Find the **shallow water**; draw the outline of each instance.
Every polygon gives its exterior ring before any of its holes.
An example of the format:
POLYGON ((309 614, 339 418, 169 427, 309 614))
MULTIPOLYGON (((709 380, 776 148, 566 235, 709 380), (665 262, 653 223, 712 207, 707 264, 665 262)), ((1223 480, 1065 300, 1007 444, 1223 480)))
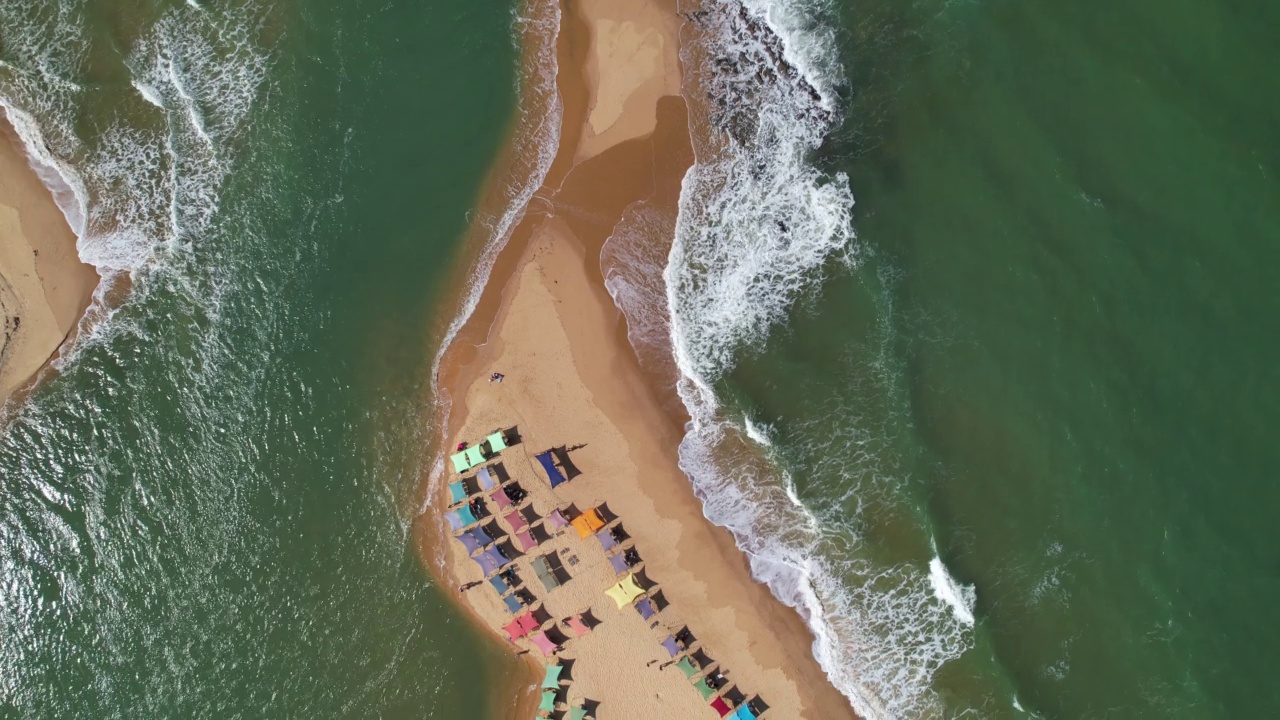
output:
POLYGON ((413 3, 86 3, 63 0, 58 6, 13 1, 0 7, 0 97, 27 115, 85 202, 84 254, 102 267, 134 271, 133 294, 82 341, 60 377, 42 386, 0 440, 0 713, 7 717, 260 717, 264 715, 446 717, 486 713, 495 679, 508 671, 501 651, 480 640, 432 586, 409 544, 410 497, 417 483, 429 388, 433 300, 514 110, 516 58, 509 6, 463 2, 429 8, 413 3))

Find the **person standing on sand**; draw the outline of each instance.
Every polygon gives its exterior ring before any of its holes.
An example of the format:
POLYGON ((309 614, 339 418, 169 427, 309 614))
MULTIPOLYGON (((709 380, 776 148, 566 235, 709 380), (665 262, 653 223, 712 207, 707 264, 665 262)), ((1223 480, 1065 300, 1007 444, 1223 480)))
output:
POLYGON ((501 373, 495 372, 490 376, 489 381, 490 383, 495 382, 501 383, 504 377, 501 373))

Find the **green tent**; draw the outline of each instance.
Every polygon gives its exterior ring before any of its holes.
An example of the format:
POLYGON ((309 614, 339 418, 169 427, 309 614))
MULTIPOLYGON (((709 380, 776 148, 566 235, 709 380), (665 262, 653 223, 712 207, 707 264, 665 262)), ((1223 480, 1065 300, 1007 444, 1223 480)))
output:
POLYGON ((468 447, 464 452, 467 460, 470 464, 470 466, 479 466, 485 462, 485 458, 479 446, 468 447))
POLYGON ((715 690, 708 685, 705 678, 700 678, 696 683, 695 681, 694 686, 705 700, 715 694, 715 690))
POLYGON ((570 716, 570 720, 585 720, 587 717, 587 709, 580 707, 576 707, 571 710, 570 716))
POLYGON ((490 453, 496 453, 500 452, 508 447, 505 440, 504 434, 500 431, 498 431, 488 436, 487 441, 489 447, 490 453))
POLYGON ((468 461, 465 452, 460 452, 451 456, 452 463, 456 472, 462 473, 470 469, 471 465, 468 461))
POLYGON ((554 712, 556 697, 558 690, 547 689, 542 692, 542 699, 538 709, 541 711, 554 712))
POLYGON ((542 689, 550 688, 555 689, 559 687, 559 678, 563 670, 563 666, 557 663, 553 665, 548 665, 545 670, 545 676, 542 685, 542 689))
POLYGON ((687 679, 690 679, 697 674, 698 670, 691 662, 688 657, 683 657, 676 665, 678 669, 680 669, 687 679))

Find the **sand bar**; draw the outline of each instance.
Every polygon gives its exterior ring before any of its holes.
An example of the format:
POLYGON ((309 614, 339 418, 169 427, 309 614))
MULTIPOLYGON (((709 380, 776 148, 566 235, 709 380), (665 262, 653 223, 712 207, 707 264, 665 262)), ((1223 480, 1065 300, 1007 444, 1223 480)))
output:
POLYGON ((77 253, 75 235, 50 193, 30 166, 16 134, 0 110, 0 322, 4 323, 0 340, 0 404, 28 383, 51 359, 76 326, 88 305, 100 277, 93 267, 81 262, 77 253))
MULTIPOLYGON (((473 448, 498 428, 514 443, 482 464, 489 472, 483 480, 473 470, 459 474, 447 462, 445 475, 426 479, 433 491, 417 526, 427 560, 458 592, 460 604, 526 663, 526 694, 513 704, 501 703, 500 717, 530 718, 537 712, 546 662, 565 666, 553 696, 555 717, 572 717, 572 709, 586 706, 596 718, 714 718, 716 700, 736 710, 749 701, 767 718, 852 718, 848 703, 829 683, 811 654, 812 637, 800 618, 750 577, 745 560, 727 532, 709 523, 676 461, 683 424, 658 385, 644 374, 625 336, 625 322, 602 286, 600 248, 629 208, 643 207, 674 218, 681 179, 692 161, 687 114, 680 95, 679 24, 673 2, 582 0, 562 6, 559 84, 565 107, 560 152, 536 201, 499 260, 476 313, 444 358, 439 382, 452 401, 442 440, 451 448, 463 441, 473 448), (635 602, 619 607, 604 591, 636 571, 656 612, 643 618, 635 602), (482 556, 510 569, 525 606, 493 587, 482 556), (585 519, 597 507, 606 527, 585 537, 553 520, 552 511, 585 519), (552 490, 540 453, 560 447, 552 469, 573 477, 552 490), (524 491, 513 508, 484 486, 491 481, 524 491), (470 534, 467 542, 452 539, 445 511, 470 534), (546 557, 559 581, 543 582, 536 564, 546 557), (565 620, 581 615, 592 628, 582 637, 565 620), (714 677, 718 686, 704 698, 695 682, 714 677), (461 511, 480 496, 479 523, 461 511), (686 647, 662 642, 686 629, 686 647), (502 630, 529 611, 528 627, 502 630), (688 679, 675 662, 681 661, 696 672, 688 679), (538 647, 563 646, 549 658, 538 647), (498 546, 512 562, 492 554, 498 546)), ((653 237, 659 248, 671 237, 653 237)))

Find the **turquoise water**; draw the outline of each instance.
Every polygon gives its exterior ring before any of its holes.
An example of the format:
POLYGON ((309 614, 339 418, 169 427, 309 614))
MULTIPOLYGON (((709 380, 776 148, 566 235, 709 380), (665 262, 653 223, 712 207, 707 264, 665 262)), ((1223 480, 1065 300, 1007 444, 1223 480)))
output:
POLYGON ((0 96, 36 121, 54 153, 73 169, 89 202, 83 250, 101 266, 135 272, 129 300, 85 338, 59 378, 42 386, 0 440, 0 715, 7 717, 452 717, 485 713, 506 653, 480 640, 431 585, 410 544, 411 497, 418 478, 435 314, 431 304, 514 111, 516 59, 509 6, 489 3, 231 3, 133 2, 110 5, 64 0, 58 4, 7 2, 0 11, 0 96))
POLYGON ((733 410, 753 423, 821 528, 817 593, 852 662, 870 656, 854 685, 894 716, 1092 718, 1215 718, 1272 716, 1280 703, 1271 671, 1280 665, 1280 631, 1271 611, 1280 589, 1270 553, 1279 539, 1272 516, 1280 497, 1272 478, 1278 454, 1268 435, 1280 422, 1275 265, 1280 258, 1280 178, 1273 120, 1280 115, 1280 61, 1273 38, 1280 12, 1272 3, 1189 0, 1175 3, 847 2, 826 6, 825 23, 838 31, 828 46, 844 77, 835 87, 842 120, 813 155, 824 172, 847 172, 858 238, 807 275, 811 283, 760 352, 743 352, 719 387, 733 410))

